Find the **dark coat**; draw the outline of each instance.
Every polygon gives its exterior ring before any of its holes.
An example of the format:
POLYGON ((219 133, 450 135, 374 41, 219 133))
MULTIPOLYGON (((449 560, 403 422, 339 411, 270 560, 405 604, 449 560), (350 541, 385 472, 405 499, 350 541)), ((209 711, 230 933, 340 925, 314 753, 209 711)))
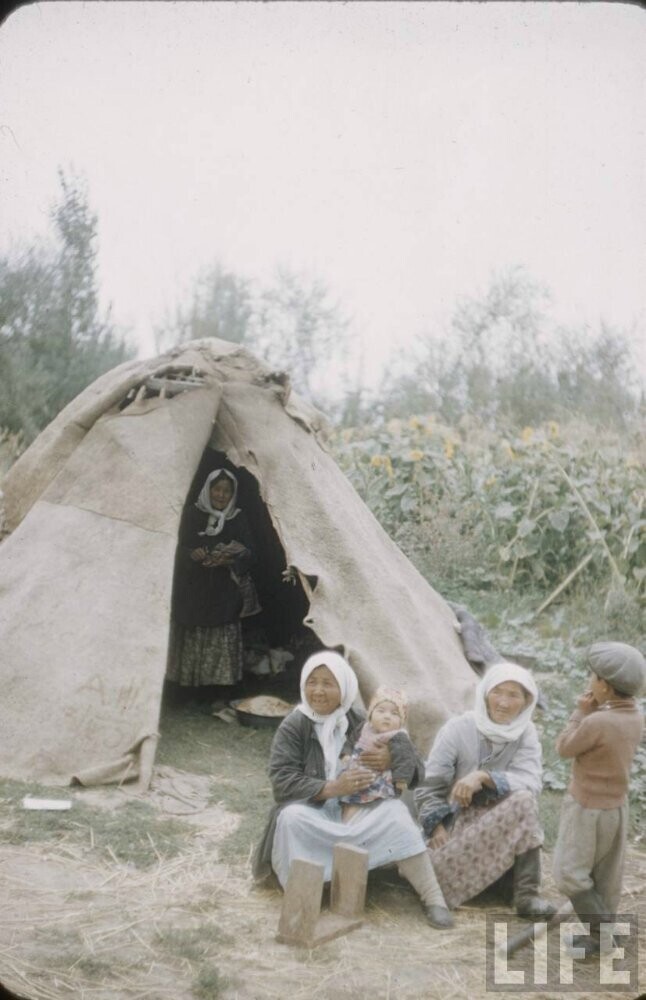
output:
POLYGON ((181 520, 176 557, 172 605, 172 617, 175 622, 186 627, 212 627, 236 622, 241 610, 243 601, 239 586, 232 578, 228 567, 206 567, 190 558, 190 552, 197 548, 205 548, 211 551, 218 545, 235 541, 244 546, 246 551, 236 558, 232 568, 240 575, 247 571, 252 559, 252 543, 250 530, 244 513, 240 511, 233 519, 226 521, 222 531, 216 536, 199 535, 199 531, 204 531, 209 515, 197 509, 194 504, 185 509, 181 520))
MULTIPOLYGON (((266 877, 271 870, 271 856, 278 814, 283 807, 292 802, 305 802, 315 808, 322 808, 324 801, 314 801, 326 783, 324 754, 312 721, 300 711, 294 711, 283 720, 272 741, 268 770, 276 803, 272 808, 263 834, 255 852, 252 863, 253 873, 256 878, 266 877)), ((388 745, 391 753, 393 778, 405 782, 412 788, 424 778, 424 763, 407 736, 402 734, 391 739, 388 745)), ((360 734, 366 717, 351 708, 347 714, 348 727, 341 755, 349 754, 360 734)))

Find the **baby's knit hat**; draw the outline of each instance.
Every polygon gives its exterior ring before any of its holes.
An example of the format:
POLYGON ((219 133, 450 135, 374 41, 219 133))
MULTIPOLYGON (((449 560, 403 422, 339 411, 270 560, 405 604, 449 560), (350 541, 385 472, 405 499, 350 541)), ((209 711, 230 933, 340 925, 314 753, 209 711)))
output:
POLYGON ((587 665, 598 677, 604 679, 619 693, 631 696, 638 696, 646 684, 646 661, 639 650, 625 643, 609 641, 601 641, 593 644, 589 649, 587 655, 587 665))
POLYGON ((405 726, 408 710, 408 699, 405 692, 385 686, 380 686, 373 696, 368 706, 367 714, 369 720, 375 707, 382 702, 389 701, 396 705, 398 711, 400 716, 402 726, 405 726))

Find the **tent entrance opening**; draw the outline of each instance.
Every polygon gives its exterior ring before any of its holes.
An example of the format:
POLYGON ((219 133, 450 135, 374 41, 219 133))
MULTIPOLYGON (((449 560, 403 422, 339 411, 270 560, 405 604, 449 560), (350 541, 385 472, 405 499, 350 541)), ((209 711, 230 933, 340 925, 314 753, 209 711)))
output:
MULTIPOLYGON (((255 478, 244 468, 233 465, 224 453, 206 447, 188 493, 181 520, 174 577, 165 701, 173 703, 195 701, 209 705, 257 694, 271 694, 291 702, 298 700, 298 679, 303 661, 322 645, 315 633, 302 623, 309 612, 309 602, 298 574, 287 566, 285 554, 255 478), (198 544, 197 535, 191 535, 196 518, 205 521, 208 515, 199 513, 196 504, 209 475, 218 469, 232 473, 237 483, 235 506, 241 512, 229 522, 231 528, 222 531, 222 538, 234 537, 236 523, 245 526, 244 542, 253 553, 248 568, 245 606, 240 614, 239 603, 234 596, 236 610, 230 623, 210 630, 204 628, 195 645, 193 619, 202 626, 194 606, 192 587, 200 586, 201 574, 209 571, 190 562, 186 545, 198 544), (229 671, 211 667, 219 656, 231 656, 227 644, 238 643, 242 638, 241 664, 229 671)), ((219 575, 229 589, 231 575, 244 593, 246 587, 240 576, 226 570, 219 575)), ((216 537, 206 539, 206 543, 219 542, 216 537)), ((210 621, 207 608, 205 623, 210 621)))

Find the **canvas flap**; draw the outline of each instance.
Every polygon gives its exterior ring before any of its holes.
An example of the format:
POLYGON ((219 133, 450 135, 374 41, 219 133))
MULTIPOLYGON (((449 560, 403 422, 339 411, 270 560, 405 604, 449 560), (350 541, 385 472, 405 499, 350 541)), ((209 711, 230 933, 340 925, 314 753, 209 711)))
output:
POLYGON ((189 390, 171 399, 154 399, 131 414, 131 407, 118 414, 110 413, 98 420, 43 495, 49 502, 74 506, 141 526, 150 530, 176 534, 179 517, 204 444, 204 435, 195 434, 193 429, 202 426, 208 433, 216 406, 213 388, 189 390))
POLYGON ((0 772, 20 777, 67 781, 76 770, 97 767, 119 757, 142 738, 156 731, 166 662, 173 569, 179 519, 186 494, 210 432, 221 392, 215 383, 209 388, 190 390, 136 415, 113 414, 98 420, 21 523, 0 548, 0 634, 5 680, 0 731, 0 772))

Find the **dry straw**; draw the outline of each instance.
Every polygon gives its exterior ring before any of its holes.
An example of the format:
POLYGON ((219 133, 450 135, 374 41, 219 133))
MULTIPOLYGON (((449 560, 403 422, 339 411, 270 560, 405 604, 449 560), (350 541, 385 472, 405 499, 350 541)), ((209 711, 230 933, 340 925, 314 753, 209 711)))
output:
MULTIPOLYGON (((219 972, 212 994, 233 1000, 284 1000, 358 1000, 367 995, 386 1000, 444 1000, 448 997, 487 1000, 484 978, 485 909, 474 905, 459 908, 454 931, 434 932, 424 923, 417 899, 401 883, 381 877, 372 883, 364 927, 311 952, 276 943, 275 938, 281 899, 278 889, 254 889, 246 865, 226 866, 220 863, 212 840, 196 837, 189 851, 142 871, 118 862, 98 863, 90 852, 26 845, 0 847, 0 896, 6 901, 0 921, 0 981, 31 1000, 130 1000, 190 996, 204 975, 219 972)), ((625 898, 631 907, 642 908, 646 883, 646 855, 631 851, 625 898)))

